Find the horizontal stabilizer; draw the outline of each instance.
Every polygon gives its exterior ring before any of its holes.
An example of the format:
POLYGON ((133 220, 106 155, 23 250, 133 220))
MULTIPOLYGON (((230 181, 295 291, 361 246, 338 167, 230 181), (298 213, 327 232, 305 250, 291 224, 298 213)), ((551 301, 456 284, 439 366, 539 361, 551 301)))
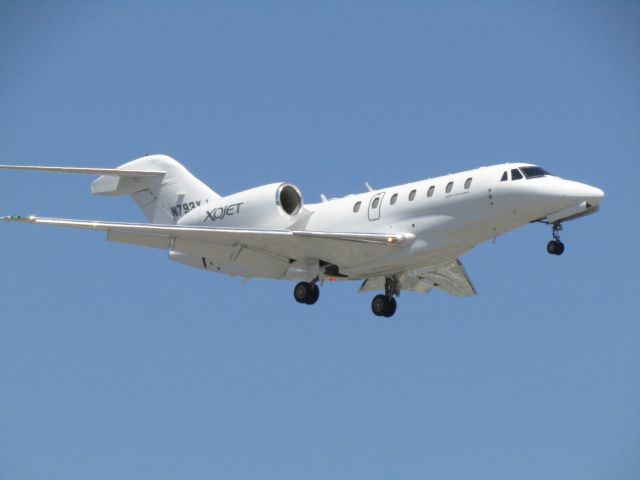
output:
POLYGON ((2 165, 0 165, 0 169, 5 170, 39 171, 58 173, 70 173, 96 175, 109 175, 121 177, 148 177, 161 176, 165 174, 165 171, 133 170, 128 170, 108 168, 95 168, 73 167, 43 166, 2 165))

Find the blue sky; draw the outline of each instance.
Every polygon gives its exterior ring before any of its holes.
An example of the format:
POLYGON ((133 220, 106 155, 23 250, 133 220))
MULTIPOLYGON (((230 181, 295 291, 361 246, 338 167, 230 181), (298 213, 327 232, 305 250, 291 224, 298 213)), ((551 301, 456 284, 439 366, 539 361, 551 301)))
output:
MULTIPOLYGON (((315 307, 298 306, 292 298, 293 283, 253 280, 243 287, 240 280, 198 271, 168 261, 165 252, 109 243, 99 233, 1 224, 2 257, 0 328, 0 477, 13 479, 90 478, 318 478, 636 479, 640 473, 640 324, 638 320, 638 215, 635 197, 640 171, 640 6, 635 2, 14 2, 0 1, 0 163, 113 167, 149 152, 171 154, 222 195, 279 180, 295 183, 309 202, 364 190, 363 181, 380 187, 505 161, 534 162, 559 175, 598 186, 607 192, 600 214, 565 224, 566 255, 552 258, 544 251, 551 229, 533 224, 476 249, 462 259, 480 295, 471 299, 403 293, 394 319, 375 318, 370 312, 370 295, 356 294, 357 284, 326 285, 315 307)), ((143 217, 129 198, 91 198, 88 177, 0 172, 0 213, 141 222, 143 217)))

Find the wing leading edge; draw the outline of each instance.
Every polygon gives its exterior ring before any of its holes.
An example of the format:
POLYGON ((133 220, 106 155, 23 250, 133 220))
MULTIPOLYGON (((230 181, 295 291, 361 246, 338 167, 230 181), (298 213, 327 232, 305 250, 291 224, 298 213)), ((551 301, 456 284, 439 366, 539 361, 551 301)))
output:
POLYGON ((394 253, 413 240, 414 236, 408 233, 388 234, 256 229, 235 229, 189 226, 127 223, 48 218, 32 216, 4 216, 0 220, 81 229, 106 231, 108 240, 148 247, 179 251, 197 255, 206 255, 206 249, 212 245, 238 246, 281 259, 292 260, 320 259, 340 266, 350 266, 383 258, 394 253))

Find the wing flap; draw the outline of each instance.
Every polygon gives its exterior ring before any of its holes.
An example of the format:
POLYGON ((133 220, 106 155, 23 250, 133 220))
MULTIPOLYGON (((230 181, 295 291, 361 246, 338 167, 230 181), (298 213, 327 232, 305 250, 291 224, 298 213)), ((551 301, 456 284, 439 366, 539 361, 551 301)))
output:
POLYGON ((133 234, 124 232, 114 231, 107 231, 107 240, 114 242, 147 247, 166 250, 170 248, 171 244, 171 239, 166 236, 156 235, 133 234))

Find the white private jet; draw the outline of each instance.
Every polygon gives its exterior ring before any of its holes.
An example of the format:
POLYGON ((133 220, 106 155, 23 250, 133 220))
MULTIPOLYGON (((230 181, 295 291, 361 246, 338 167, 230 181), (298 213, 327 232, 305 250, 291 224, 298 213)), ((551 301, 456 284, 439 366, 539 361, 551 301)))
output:
POLYGON ((107 240, 168 250, 170 259, 200 269, 248 278, 299 280, 294 289, 294 297, 300 304, 314 304, 319 298, 319 282, 341 280, 361 280, 360 292, 385 290, 373 298, 372 310, 375 315, 389 317, 396 313, 396 298, 402 290, 427 292, 435 287, 455 296, 472 296, 477 293, 458 258, 476 246, 533 221, 552 225, 553 239, 546 245, 549 254, 562 255, 564 246, 559 237, 563 222, 597 212, 605 193, 598 188, 554 176, 538 166, 527 164, 507 164, 491 166, 378 190, 369 187, 367 192, 336 199, 322 198, 322 203, 304 204, 299 188, 289 183, 274 183, 222 197, 196 178, 180 163, 165 155, 147 155, 113 169, 1 165, 0 169, 25 170, 102 175, 91 184, 92 193, 100 195, 131 195, 151 223, 127 223, 16 216, 1 217, 7 221, 106 231, 107 240))

